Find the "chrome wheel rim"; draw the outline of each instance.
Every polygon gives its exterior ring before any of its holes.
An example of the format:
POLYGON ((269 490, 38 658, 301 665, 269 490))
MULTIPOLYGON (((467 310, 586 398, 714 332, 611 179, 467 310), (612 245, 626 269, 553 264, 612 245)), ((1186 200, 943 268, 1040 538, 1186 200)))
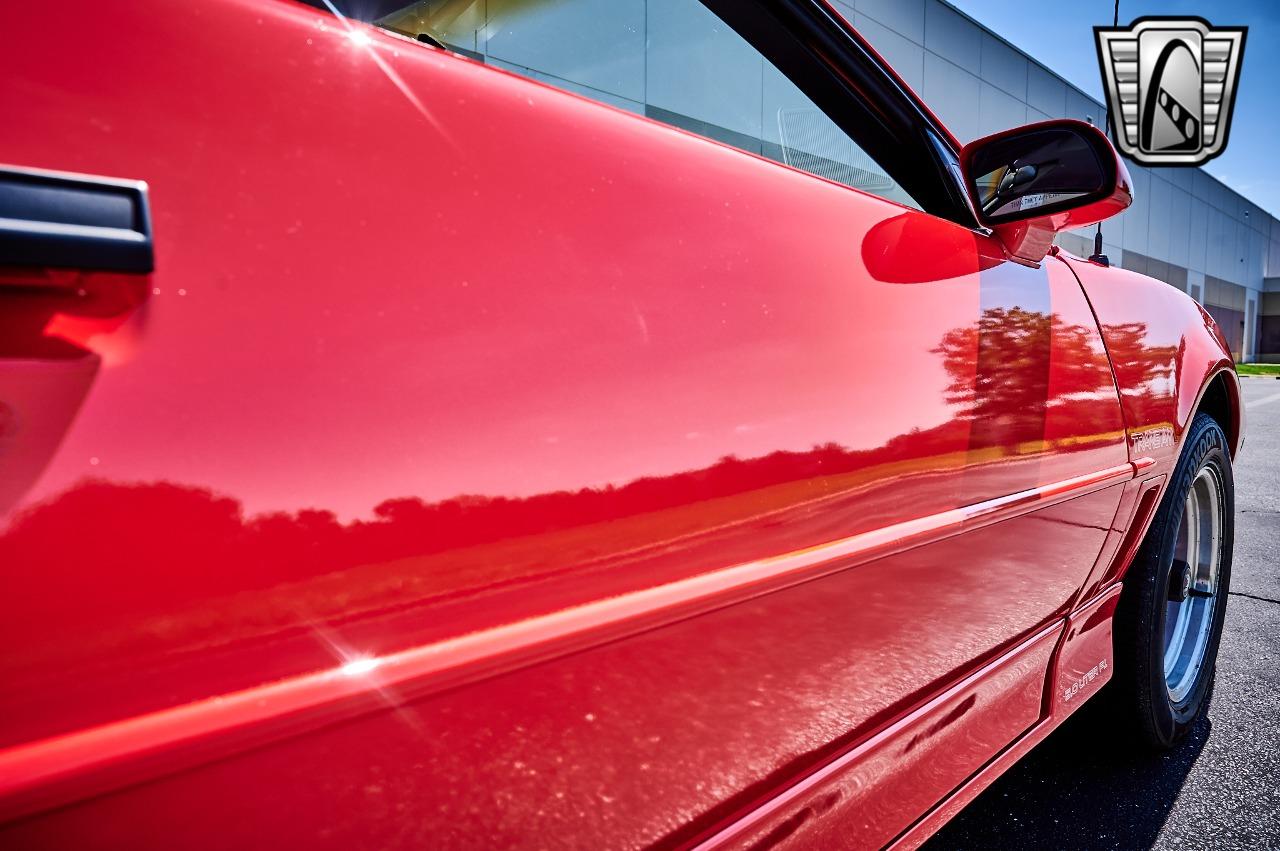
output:
POLYGON ((1166 608, 1164 634, 1164 675, 1170 697, 1175 704, 1183 701, 1194 686, 1203 663, 1212 628, 1217 594, 1223 507, 1221 480, 1214 466, 1205 466, 1199 471, 1187 495, 1177 537, 1171 574, 1171 584, 1177 585, 1182 574, 1180 563, 1186 563, 1190 576, 1189 588, 1183 599, 1176 599, 1178 592, 1171 590, 1166 608))

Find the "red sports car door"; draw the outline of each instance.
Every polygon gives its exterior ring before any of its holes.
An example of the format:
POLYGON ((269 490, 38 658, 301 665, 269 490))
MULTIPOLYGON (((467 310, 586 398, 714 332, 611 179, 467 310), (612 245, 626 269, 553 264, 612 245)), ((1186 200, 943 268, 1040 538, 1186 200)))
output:
POLYGON ((0 843, 187 847, 625 845, 706 837, 822 765, 860 753, 874 769, 828 809, 857 841, 886 842, 1036 719, 1054 628, 1097 556, 1127 471, 1116 393, 1087 304, 1066 265, 1014 266, 988 236, 841 183, 793 152, 778 163, 490 66, 281 0, 119 4, 73 0, 8 8, 0 35, 0 164, 147 181, 156 263, 150 275, 5 266, 0 272, 0 438, 7 509, 0 534, 0 815, 14 817, 0 843), (999 678, 980 674, 996 658, 1011 662, 999 678))

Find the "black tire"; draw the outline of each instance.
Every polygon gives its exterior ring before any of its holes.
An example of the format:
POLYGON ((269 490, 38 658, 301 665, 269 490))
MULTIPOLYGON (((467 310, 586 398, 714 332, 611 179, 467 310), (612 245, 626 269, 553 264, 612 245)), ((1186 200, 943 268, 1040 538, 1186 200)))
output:
POLYGON ((1208 708, 1229 590, 1233 543, 1234 491, 1228 440, 1220 425, 1208 414, 1197 414, 1187 432, 1181 457, 1136 558, 1125 576, 1115 622, 1115 666, 1109 714, 1143 746, 1155 750, 1168 750, 1190 730, 1208 708), (1202 496, 1216 488, 1221 513, 1216 582, 1212 595, 1202 594, 1202 615, 1209 628, 1198 665, 1186 665, 1181 678, 1173 671, 1178 687, 1170 685, 1165 670, 1166 615, 1180 591, 1170 591, 1171 582, 1181 585, 1184 571, 1180 564, 1175 571, 1174 560, 1193 484, 1202 496))

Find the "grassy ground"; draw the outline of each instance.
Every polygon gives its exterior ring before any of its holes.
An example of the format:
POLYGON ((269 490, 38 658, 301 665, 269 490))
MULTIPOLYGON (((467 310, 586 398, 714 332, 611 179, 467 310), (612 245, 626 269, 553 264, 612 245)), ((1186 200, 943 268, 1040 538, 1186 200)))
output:
POLYGON ((1237 364, 1237 372, 1241 375, 1253 375, 1280 376, 1280 364, 1237 364))

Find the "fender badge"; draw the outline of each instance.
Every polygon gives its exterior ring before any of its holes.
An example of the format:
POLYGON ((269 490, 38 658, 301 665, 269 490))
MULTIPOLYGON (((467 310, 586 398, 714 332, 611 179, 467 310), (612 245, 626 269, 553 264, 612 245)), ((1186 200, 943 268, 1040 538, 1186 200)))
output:
POLYGON ((1143 454, 1154 450, 1174 446, 1174 435, 1172 427, 1166 426, 1159 427, 1131 433, 1130 437, 1134 453, 1143 454))
POLYGON ((1063 696, 1064 702, 1069 701, 1090 684, 1094 682, 1100 675, 1108 669, 1108 661, 1104 659, 1082 675, 1069 686, 1064 689, 1063 696))

